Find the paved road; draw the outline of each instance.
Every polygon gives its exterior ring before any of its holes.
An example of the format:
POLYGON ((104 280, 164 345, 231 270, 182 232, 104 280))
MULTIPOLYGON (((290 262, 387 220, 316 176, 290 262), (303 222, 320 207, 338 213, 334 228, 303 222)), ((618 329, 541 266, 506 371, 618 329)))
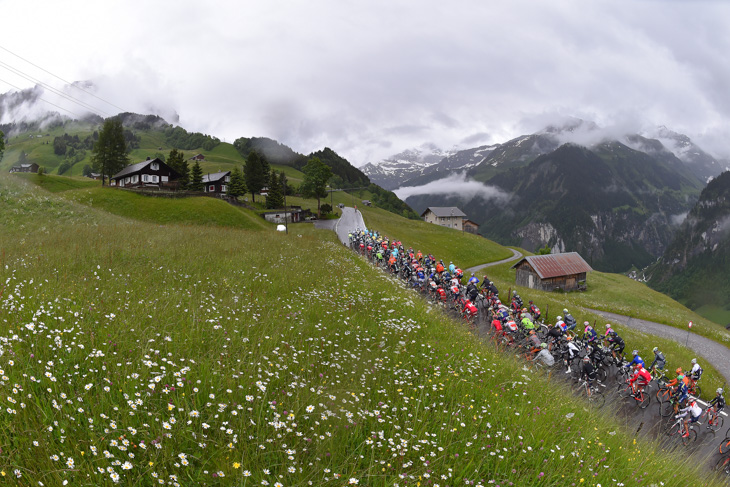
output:
POLYGON ((523 255, 522 253, 513 249, 508 249, 513 252, 513 256, 502 260, 489 263, 483 264, 473 267, 466 269, 466 272, 473 272, 475 273, 485 268, 513 261, 521 258, 523 255))
MULTIPOLYGON (((669 338, 683 345, 687 342, 687 347, 696 352, 698 356, 714 366, 725 378, 726 384, 730 384, 730 350, 721 344, 694 333, 689 333, 689 338, 687 331, 658 323, 617 314, 588 308, 584 308, 585 310, 602 316, 612 321, 620 323, 648 334, 669 338)), ((706 392, 711 395, 711 390, 706 392)))
POLYGON ((361 212, 351 207, 343 207, 341 218, 337 220, 323 220, 315 222, 315 227, 319 229, 329 229, 335 231, 340 241, 345 245, 349 245, 349 233, 358 230, 366 230, 366 228, 361 212))

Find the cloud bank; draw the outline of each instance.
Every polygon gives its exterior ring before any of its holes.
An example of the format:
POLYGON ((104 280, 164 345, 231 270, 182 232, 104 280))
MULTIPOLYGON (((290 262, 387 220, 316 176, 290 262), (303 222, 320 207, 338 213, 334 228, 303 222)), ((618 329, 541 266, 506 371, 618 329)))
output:
POLYGON ((424 194, 433 195, 444 195, 458 198, 465 202, 473 199, 477 197, 486 200, 494 200, 505 202, 511 198, 509 194, 494 186, 489 186, 473 180, 467 180, 465 173, 456 173, 442 179, 419 186, 399 188, 393 191, 402 201, 411 196, 424 194))

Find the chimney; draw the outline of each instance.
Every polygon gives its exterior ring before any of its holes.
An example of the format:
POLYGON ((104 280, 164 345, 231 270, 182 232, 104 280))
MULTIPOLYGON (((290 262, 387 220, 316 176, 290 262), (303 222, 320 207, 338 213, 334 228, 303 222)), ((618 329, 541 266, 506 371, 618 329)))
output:
POLYGON ((150 156, 147 156, 146 160, 150 160, 151 159, 150 156))

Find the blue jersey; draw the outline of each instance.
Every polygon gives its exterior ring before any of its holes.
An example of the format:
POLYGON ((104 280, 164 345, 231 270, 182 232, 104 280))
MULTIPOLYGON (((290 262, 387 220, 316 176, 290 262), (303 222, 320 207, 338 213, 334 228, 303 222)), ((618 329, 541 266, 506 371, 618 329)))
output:
POLYGON ((451 274, 454 274, 456 269, 456 267, 453 263, 449 265, 449 270, 451 274))
POLYGON ((479 279, 474 276, 472 276, 468 281, 468 283, 474 283, 475 285, 479 283, 480 281, 479 279))
POLYGON ((642 358, 638 355, 635 355, 633 359, 628 365, 628 367, 630 367, 636 364, 640 364, 643 367, 645 367, 645 364, 642 358))

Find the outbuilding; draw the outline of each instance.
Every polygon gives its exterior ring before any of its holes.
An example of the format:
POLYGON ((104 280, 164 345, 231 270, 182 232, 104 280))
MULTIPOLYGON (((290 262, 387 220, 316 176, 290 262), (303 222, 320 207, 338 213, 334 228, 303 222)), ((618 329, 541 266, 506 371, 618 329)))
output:
POLYGON ((562 290, 562 291, 585 290, 587 273, 593 270, 577 252, 569 252, 560 254, 538 255, 525 257, 512 266, 516 271, 516 284, 522 286, 540 290, 549 291, 562 290))

